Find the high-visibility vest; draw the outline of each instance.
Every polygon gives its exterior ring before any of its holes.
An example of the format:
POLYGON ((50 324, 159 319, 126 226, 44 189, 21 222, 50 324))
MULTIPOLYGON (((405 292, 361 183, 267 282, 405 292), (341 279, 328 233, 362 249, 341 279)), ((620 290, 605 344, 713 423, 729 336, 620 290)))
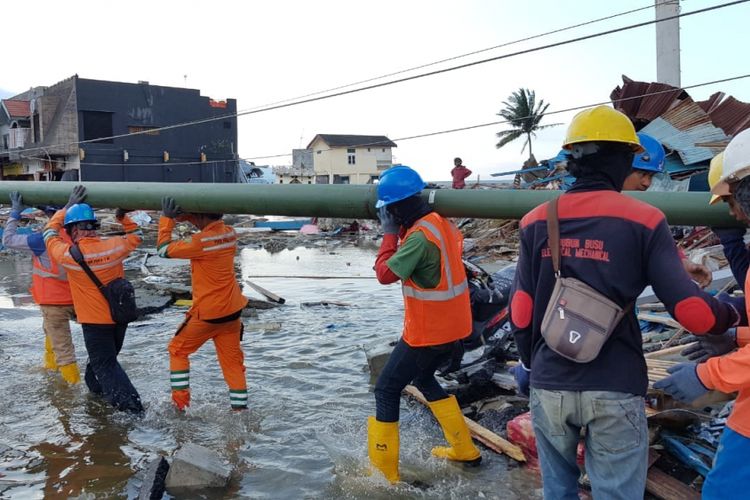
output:
POLYGON ((416 231, 421 231, 427 239, 439 248, 441 256, 440 282, 437 287, 428 289, 419 287, 412 279, 406 280, 402 286, 405 308, 403 339, 409 346, 416 347, 445 344, 470 336, 472 329, 472 324, 468 283, 462 259, 463 238, 459 230, 449 221, 433 211, 417 221, 403 236, 403 240, 416 231))
POLYGON ((34 255, 32 261, 33 266, 32 273, 32 285, 30 291, 35 302, 40 305, 72 305, 73 301, 65 269, 49 257, 49 253, 45 253, 50 266, 46 266, 39 256, 34 255))

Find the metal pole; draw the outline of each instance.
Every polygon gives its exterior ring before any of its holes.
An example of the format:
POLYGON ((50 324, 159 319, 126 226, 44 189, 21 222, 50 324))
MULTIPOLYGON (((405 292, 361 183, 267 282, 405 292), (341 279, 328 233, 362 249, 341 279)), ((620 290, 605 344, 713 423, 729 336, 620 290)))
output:
MULTIPOLYGON (((172 196, 187 211, 222 213, 376 219, 376 185, 323 185, 285 184, 265 185, 217 183, 138 183, 84 182, 89 194, 87 200, 92 206, 101 208, 160 209, 162 196, 172 196)), ((477 190, 427 189, 422 194, 443 216, 504 219, 519 219, 536 206, 560 194, 560 191, 542 190, 477 190)), ((712 226, 727 227, 741 225, 730 217, 724 204, 708 205, 710 193, 645 192, 627 194, 661 209, 673 225, 712 226)), ((20 191, 26 204, 33 205, 52 204, 63 205, 75 184, 63 182, 40 183, 23 181, 1 181, 0 186, 0 202, 7 201, 10 191, 20 191)))

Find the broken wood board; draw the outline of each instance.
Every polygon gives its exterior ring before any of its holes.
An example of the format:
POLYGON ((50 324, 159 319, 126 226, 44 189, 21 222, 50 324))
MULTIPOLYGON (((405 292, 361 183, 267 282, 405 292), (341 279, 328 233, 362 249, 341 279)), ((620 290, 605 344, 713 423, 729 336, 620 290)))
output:
POLYGON ((662 324, 670 327, 671 328, 680 329, 681 325, 669 315, 657 314, 644 312, 640 312, 637 316, 639 320, 647 321, 648 322, 662 324))
MULTIPOLYGON (((464 418, 472 436, 489 448, 499 453, 505 454, 517 461, 524 462, 526 461, 525 457, 521 448, 515 445, 470 419, 464 416, 464 418)), ((417 388, 409 384, 404 390, 404 392, 426 406, 428 402, 417 388)))
POLYGON ((646 490, 650 493, 664 500, 700 500, 701 496, 698 492, 690 488, 685 484, 657 468, 653 467, 648 472, 646 484, 646 490))
POLYGON ((283 304, 285 303, 285 299, 256 284, 249 280, 245 280, 246 285, 247 284, 257 292, 265 297, 269 300, 276 303, 283 304))

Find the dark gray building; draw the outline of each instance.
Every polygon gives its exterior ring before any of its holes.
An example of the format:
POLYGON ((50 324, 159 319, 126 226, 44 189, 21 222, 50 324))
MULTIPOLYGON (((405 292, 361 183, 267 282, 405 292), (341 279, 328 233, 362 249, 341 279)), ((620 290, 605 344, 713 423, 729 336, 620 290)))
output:
POLYGON ((27 170, 36 179, 80 179, 84 181, 205 182, 236 182, 238 176, 236 100, 217 101, 201 95, 199 90, 151 85, 147 82, 127 83, 85 79, 74 76, 50 87, 38 88, 13 98, 30 102, 30 139, 20 161, 29 164, 27 170), (213 120, 167 130, 157 130, 162 127, 208 119, 213 120))

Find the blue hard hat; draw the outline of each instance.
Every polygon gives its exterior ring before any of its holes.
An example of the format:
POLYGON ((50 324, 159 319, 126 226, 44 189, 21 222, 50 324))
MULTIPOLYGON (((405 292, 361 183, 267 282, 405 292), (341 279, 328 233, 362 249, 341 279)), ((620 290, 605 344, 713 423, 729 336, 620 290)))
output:
POLYGON ((82 222, 96 222, 96 217, 91 206, 85 203, 74 204, 66 210, 64 221, 64 225, 67 226, 71 224, 82 222))
POLYGON ((645 148, 643 152, 635 154, 632 166, 635 169, 658 173, 664 172, 665 152, 660 142, 651 136, 644 133, 637 133, 641 145, 645 148))
POLYGON ((378 194, 378 200, 376 204, 376 208, 380 208, 387 205, 403 200, 421 192, 426 185, 417 172, 408 166, 395 166, 383 172, 380 176, 377 190, 378 194))

